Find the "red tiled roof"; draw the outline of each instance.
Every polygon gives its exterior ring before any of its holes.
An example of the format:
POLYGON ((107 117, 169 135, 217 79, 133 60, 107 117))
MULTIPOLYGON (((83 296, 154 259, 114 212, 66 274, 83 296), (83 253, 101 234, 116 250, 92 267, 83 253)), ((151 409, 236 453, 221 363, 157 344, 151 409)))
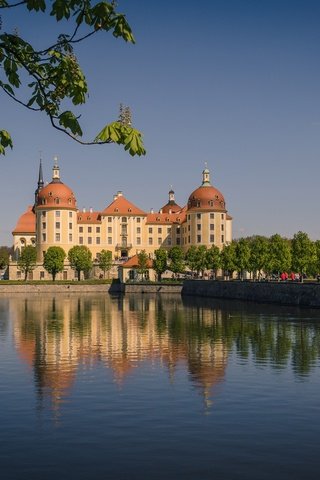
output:
POLYGON ((76 208, 76 200, 74 194, 70 188, 66 185, 61 182, 55 182, 53 181, 40 190, 37 201, 37 208, 46 209, 51 207, 58 208, 66 208, 72 210, 76 208))
POLYGON ((101 224, 101 213, 99 212, 77 212, 77 223, 80 224, 89 224, 94 223, 94 224, 98 223, 101 224))
POLYGON ((15 228, 14 229, 12 233, 13 234, 35 234, 36 230, 36 217, 32 206, 28 206, 27 211, 22 214, 19 218, 15 228))
POLYGON ((174 223, 182 223, 185 219, 186 214, 182 209, 181 211, 174 213, 168 214, 170 213, 151 213, 147 214, 146 224, 169 224, 167 225, 174 223))
POLYGON ((113 215, 111 216, 124 215, 129 216, 136 215, 145 216, 147 213, 137 207, 123 196, 119 196, 109 205, 100 213, 103 215, 113 215))
MULTIPOLYGON (((135 255, 132 257, 126 262, 122 264, 122 267, 127 268, 137 268, 138 266, 138 257, 139 256, 135 255)), ((148 258, 147 263, 147 268, 152 268, 153 264, 152 260, 148 258)))

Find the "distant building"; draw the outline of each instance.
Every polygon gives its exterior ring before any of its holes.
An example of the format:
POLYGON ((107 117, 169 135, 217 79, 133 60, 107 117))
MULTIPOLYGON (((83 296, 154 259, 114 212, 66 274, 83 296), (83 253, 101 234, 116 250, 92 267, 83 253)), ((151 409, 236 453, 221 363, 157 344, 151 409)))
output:
MULTIPOLYGON (((40 161, 38 183, 33 206, 29 206, 19 219, 13 232, 14 256, 9 272, 11 280, 23 277, 17 267, 16 263, 23 248, 28 245, 36 245, 38 266, 31 274, 32 279, 42 279, 49 278, 42 265, 45 251, 52 246, 61 246, 67 253, 75 245, 85 245, 92 251, 93 259, 97 259, 102 249, 111 250, 114 261, 125 261, 143 250, 152 258, 155 250, 161 247, 167 250, 174 246, 179 246, 186 252, 191 245, 217 246, 221 249, 232 240, 232 218, 227 213, 225 200, 221 192, 211 185, 209 169, 205 168, 202 173, 202 184, 190 194, 187 204, 183 208, 176 203, 174 191, 170 188, 168 201, 156 214, 152 211, 148 213, 137 207, 125 197, 120 190, 114 196, 112 202, 101 211, 83 210, 78 209, 75 195, 71 189, 61 181, 59 167, 55 158, 51 182, 44 186, 42 166, 40 161)), ((75 274, 66 263, 65 271, 58 278, 69 279, 74 278, 75 274)))

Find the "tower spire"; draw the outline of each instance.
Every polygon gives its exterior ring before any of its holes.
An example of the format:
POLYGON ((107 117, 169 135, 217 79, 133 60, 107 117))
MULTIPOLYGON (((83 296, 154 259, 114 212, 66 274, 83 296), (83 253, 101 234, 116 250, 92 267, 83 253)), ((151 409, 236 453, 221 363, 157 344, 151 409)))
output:
POLYGON ((202 173, 202 178, 203 178, 202 182, 202 186, 211 186, 210 179, 210 172, 207 166, 207 162, 205 162, 205 167, 202 173))
POLYGON ((39 193, 44 186, 43 174, 42 167, 42 160, 41 151, 40 154, 40 159, 39 168, 38 179, 37 188, 35 191, 35 206, 37 203, 39 193))
POLYGON ((54 156, 54 165, 52 171, 53 171, 52 180, 55 183, 59 183, 61 182, 60 177, 60 169, 58 165, 58 155, 54 156))

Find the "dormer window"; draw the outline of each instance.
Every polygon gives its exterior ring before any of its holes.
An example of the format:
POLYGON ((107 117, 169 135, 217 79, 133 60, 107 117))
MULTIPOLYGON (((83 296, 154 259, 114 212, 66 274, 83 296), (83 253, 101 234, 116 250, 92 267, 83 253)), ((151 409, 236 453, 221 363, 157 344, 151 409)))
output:
POLYGON ((55 200, 55 204, 59 204, 60 202, 59 198, 55 198, 54 202, 55 200))
POLYGON ((49 192, 49 196, 51 197, 52 196, 52 192, 49 192))

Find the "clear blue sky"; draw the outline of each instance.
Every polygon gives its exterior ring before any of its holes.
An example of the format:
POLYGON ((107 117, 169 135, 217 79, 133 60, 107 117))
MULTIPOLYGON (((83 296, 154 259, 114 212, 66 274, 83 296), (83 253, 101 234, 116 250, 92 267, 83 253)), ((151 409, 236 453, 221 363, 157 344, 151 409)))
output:
MULTIPOLYGON (((119 0, 119 10, 125 12, 138 42, 133 46, 106 34, 100 34, 86 42, 78 51, 78 57, 86 74, 90 89, 90 97, 82 112, 83 127, 88 138, 92 138, 108 122, 116 119, 120 102, 131 106, 135 126, 144 132, 147 157, 132 157, 117 146, 81 147, 51 128, 46 117, 26 111, 0 94, 0 127, 11 131, 15 144, 14 150, 1 158, 0 215, 0 244, 12 245, 11 232, 19 216, 33 200, 37 177, 40 150, 42 151, 45 180, 50 180, 53 155, 58 154, 63 181, 75 191, 79 207, 101 210, 110 203, 115 192, 122 189, 126 197, 142 209, 158 209, 167 201, 169 187, 173 184, 178 204, 185 204, 189 195, 201 182, 201 171, 207 161, 212 175, 212 182, 225 195, 228 211, 234 218, 234 236, 257 234, 291 236, 299 230, 306 231, 313 239, 320 238, 319 206, 320 150, 320 2, 311 0, 205 0, 197 2, 186 0, 119 0)), ((21 15, 16 12, 3 16, 3 30, 17 26, 20 34, 38 43, 49 44, 54 32, 54 21, 38 14, 21 15)))

